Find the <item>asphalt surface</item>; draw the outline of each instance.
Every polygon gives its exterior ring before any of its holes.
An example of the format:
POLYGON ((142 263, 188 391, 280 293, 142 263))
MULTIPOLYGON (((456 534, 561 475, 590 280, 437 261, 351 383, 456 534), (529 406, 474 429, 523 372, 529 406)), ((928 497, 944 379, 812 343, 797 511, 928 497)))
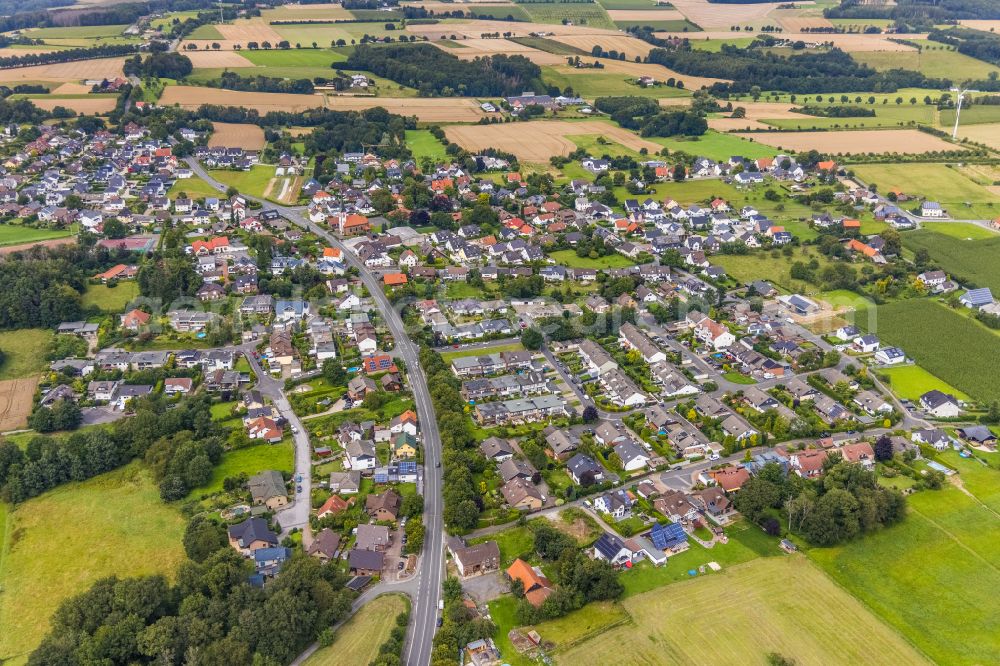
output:
MULTIPOLYGON (((423 518, 426 532, 424 547, 416 576, 405 589, 401 586, 396 590, 408 593, 412 600, 411 622, 402 662, 408 666, 423 666, 429 664, 433 638, 435 633, 444 567, 444 540, 441 459, 441 443, 435 416, 423 371, 419 364, 419 349, 407 336, 402 319, 385 295, 378 277, 359 260, 342 241, 320 226, 309 221, 301 208, 284 206, 242 194, 246 199, 257 201, 267 208, 276 210, 293 223, 315 234, 332 246, 341 250, 348 264, 357 269, 395 341, 393 353, 405 362, 416 405, 424 450, 424 489, 425 511, 423 518)), ((301 520, 307 524, 310 504, 307 489, 311 488, 311 477, 309 444, 300 423, 291 410, 279 386, 275 387, 281 397, 274 400, 284 416, 283 402, 299 431, 296 440, 296 472, 302 474, 303 501, 296 501, 287 523, 281 522, 283 528, 294 526, 301 520), (304 441, 304 455, 299 454, 299 438, 304 441)), ((196 175, 223 192, 227 187, 215 179, 192 157, 186 161, 196 175)))

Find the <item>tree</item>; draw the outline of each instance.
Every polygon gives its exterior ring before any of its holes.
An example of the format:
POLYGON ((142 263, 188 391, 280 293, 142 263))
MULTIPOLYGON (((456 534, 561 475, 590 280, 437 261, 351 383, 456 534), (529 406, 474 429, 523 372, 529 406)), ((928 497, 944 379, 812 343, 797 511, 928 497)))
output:
POLYGON ((202 516, 197 516, 187 525, 183 539, 185 552, 190 559, 196 562, 203 562, 216 551, 228 547, 228 541, 226 530, 217 523, 202 516))
POLYGON ((521 342, 526 349, 534 351, 540 349, 544 341, 544 339, 540 331, 533 327, 527 329, 522 333, 521 342))
POLYGON ((891 460, 893 456, 893 445, 891 439, 888 435, 882 435, 876 440, 874 448, 875 459, 882 462, 891 460))
POLYGON ((583 423, 594 423, 599 419, 599 415, 597 409, 593 405, 589 405, 584 408, 582 415, 583 423))
POLYGON ((324 360, 321 371, 324 378, 331 386, 341 386, 346 384, 347 380, 347 374, 338 359, 331 358, 324 360))

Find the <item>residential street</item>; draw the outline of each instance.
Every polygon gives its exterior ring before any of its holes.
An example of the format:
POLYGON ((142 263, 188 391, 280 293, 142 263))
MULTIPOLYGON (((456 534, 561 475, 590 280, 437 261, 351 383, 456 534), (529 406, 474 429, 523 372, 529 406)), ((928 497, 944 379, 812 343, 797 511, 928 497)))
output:
MULTIPOLYGON (((425 542, 416 576, 406 583, 406 592, 412 599, 411 624, 404 653, 404 664, 422 666, 429 662, 436 625, 442 578, 444 573, 444 533, 442 513, 442 496, 441 445, 436 420, 424 374, 419 364, 419 349, 407 336, 402 319, 387 298, 377 277, 334 235, 307 220, 302 214, 302 209, 283 206, 243 195, 279 212, 290 221, 324 239, 330 246, 340 249, 348 263, 359 271, 359 275, 375 302, 396 343, 395 352, 404 362, 413 392, 420 425, 424 455, 425 542)), ((296 502, 293 515, 286 519, 279 519, 284 530, 307 521, 310 506, 308 490, 311 486, 309 441, 299 421, 292 413, 279 385, 270 388, 280 394, 284 407, 278 406, 284 415, 286 408, 299 432, 296 441, 296 471, 303 473, 303 502, 296 502), (305 455, 297 454, 301 447, 305 455)), ((210 176, 197 160, 188 157, 187 162, 196 175, 223 192, 227 187, 210 176)))

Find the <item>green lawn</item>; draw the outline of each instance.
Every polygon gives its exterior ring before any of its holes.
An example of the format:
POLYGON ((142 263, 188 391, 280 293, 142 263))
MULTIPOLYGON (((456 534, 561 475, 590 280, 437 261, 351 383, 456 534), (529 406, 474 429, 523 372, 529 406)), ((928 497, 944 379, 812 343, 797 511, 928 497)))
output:
POLYGON ((42 28, 26 31, 28 36, 37 39, 81 39, 120 36, 128 26, 126 23, 117 25, 106 25, 42 28))
MULTIPOLYGON (((881 192, 897 188, 912 197, 917 196, 940 202, 954 219, 993 219, 1000 215, 1000 197, 978 184, 955 169, 943 164, 881 164, 877 165, 859 165, 853 168, 858 177, 869 184, 877 184, 881 192)), ((916 204, 902 204, 908 208, 916 204)))
POLYGON ((1000 374, 1000 336, 981 324, 937 302, 925 299, 911 299, 881 306, 876 310, 877 318, 867 325, 883 342, 901 347, 906 353, 931 374, 975 399, 986 402, 1000 399, 1000 387, 995 380, 1000 374))
POLYGON ((446 159, 447 155, 444 145, 428 130, 406 130, 405 137, 406 143, 416 159, 427 157, 435 161, 440 161, 446 159))
POLYGON ((696 156, 702 156, 717 160, 723 160, 735 155, 739 155, 752 159, 774 155, 775 148, 761 144, 733 135, 717 132, 711 130, 701 137, 649 137, 649 140, 668 148, 672 151, 681 151, 696 156))
POLYGON ((172 577, 184 557, 181 540, 186 520, 178 510, 161 502, 157 488, 143 468, 137 463, 85 482, 66 484, 22 504, 10 512, 4 556, 0 570, 0 627, 0 659, 22 662, 48 630, 49 619, 62 600, 84 590, 96 579, 110 575, 129 576, 162 573, 172 577))
POLYGON ((210 184, 197 176, 186 179, 176 179, 167 193, 167 196, 172 199, 177 198, 182 192, 188 196, 196 199, 204 197, 221 197, 225 195, 210 184))
POLYGON ((731 371, 723 374, 723 378, 729 381, 737 384, 748 385, 756 384, 757 382, 751 377, 735 371, 731 371))
POLYGON ((919 44, 935 46, 934 50, 910 51, 854 52, 850 54, 853 59, 881 71, 899 68, 918 71, 930 78, 943 78, 957 80, 973 80, 986 79, 992 71, 1000 74, 1000 68, 978 59, 950 50, 940 50, 941 44, 924 40, 912 40, 919 44))
POLYGON ((925 393, 932 390, 937 390, 954 395, 963 400, 969 398, 965 394, 925 370, 916 364, 902 367, 888 368, 879 372, 889 377, 891 388, 899 397, 912 400, 916 400, 925 393))
POLYGON ((492 535, 472 540, 470 543, 481 543, 487 541, 495 541, 500 549, 501 561, 501 566, 506 569, 515 559, 520 558, 527 560, 531 559, 534 552, 534 533, 526 526, 514 526, 492 535))
MULTIPOLYGON (((1000 634, 981 618, 995 615, 998 607, 996 592, 1000 587, 1000 550, 996 546, 1000 539, 997 517, 975 499, 951 487, 941 491, 916 493, 909 498, 909 514, 902 524, 835 548, 810 550, 808 555, 841 585, 857 597, 885 621, 896 628, 937 663, 961 665, 995 663, 1000 650, 1000 634)), ((980 469, 978 474, 988 478, 984 485, 994 498, 1000 479, 996 470, 980 469)), ((970 478, 965 488, 978 494, 982 480, 970 478)))
POLYGON ((564 616, 526 628, 526 631, 535 630, 545 641, 555 643, 555 651, 568 648, 583 641, 594 638, 616 626, 628 622, 631 618, 622 605, 611 602, 594 602, 564 616))
POLYGON ((8 223, 6 224, 0 224, 0 246, 18 245, 71 236, 74 233, 68 229, 42 229, 16 224, 8 223))
POLYGON ((267 185, 274 175, 274 167, 263 165, 254 165, 250 171, 214 170, 209 172, 212 177, 226 185, 235 187, 241 192, 262 198, 267 185))
POLYGON ((89 285, 82 298, 83 307, 96 306, 106 312, 118 313, 122 312, 125 306, 139 295, 138 283, 134 281, 124 281, 117 284, 114 288, 109 288, 107 284, 89 285))
POLYGON ((589 268, 600 269, 621 268, 634 265, 635 262, 627 257, 616 253, 594 259, 587 257, 579 257, 574 249, 562 250, 549 253, 549 256, 559 264, 567 267, 576 268, 589 268))
POLYGON ((293 468, 293 453, 291 441, 287 439, 275 444, 258 444, 248 447, 225 452, 219 465, 215 467, 208 483, 201 487, 193 489, 189 495, 189 499, 195 499, 221 491, 224 479, 244 473, 249 476, 264 470, 274 470, 291 472, 293 468))
POLYGON ((757 38, 747 37, 735 37, 731 39, 720 39, 702 38, 697 35, 693 35, 689 38, 692 49, 713 52, 719 52, 724 45, 731 45, 740 48, 746 48, 757 38))
POLYGON ((53 336, 51 331, 44 329, 21 329, 0 332, 0 349, 5 355, 3 363, 0 367, 0 380, 21 378, 39 374, 47 368, 48 364, 44 357, 45 351, 53 336))
POLYGON ((962 240, 979 240, 996 239, 1000 237, 996 232, 974 224, 958 222, 921 222, 921 229, 949 236, 962 240))
MULTIPOLYGON (((863 102, 862 107, 875 109, 876 117, 829 118, 804 114, 795 118, 768 119, 763 122, 781 129, 865 128, 906 126, 913 123, 934 125, 936 121, 936 108, 922 104, 912 105, 908 103, 901 105, 869 105, 863 102)), ((851 98, 850 105, 857 105, 856 96, 851 98)), ((830 106, 829 102, 824 102, 821 106, 830 106)), ((862 95, 862 100, 867 100, 867 96, 862 95)), ((817 104, 810 99, 809 104, 817 104)), ((837 104, 843 104, 838 98, 837 104)))
POLYGON ((556 666, 586 664, 610 664, 625 661, 631 664, 755 664, 777 663, 767 656, 774 653, 786 659, 781 663, 846 665, 921 664, 928 662, 902 638, 872 615, 858 600, 846 593, 803 556, 786 556, 754 560, 725 570, 719 574, 698 576, 670 587, 626 599, 622 604, 630 619, 592 638, 555 651, 556 666))
POLYGON ((519 342, 492 346, 487 349, 464 349, 459 351, 447 352, 441 353, 441 357, 446 363, 450 363, 455 358, 471 356, 475 356, 483 354, 496 353, 511 351, 520 351, 524 349, 523 345, 519 342))
POLYGON ((607 10, 653 10, 657 9, 657 5, 654 0, 598 0, 599 4, 607 10))
POLYGON ((313 49, 309 48, 301 49, 273 50, 241 50, 241 55, 256 65, 266 67, 319 67, 329 69, 332 63, 346 61, 346 56, 343 50, 324 48, 313 49))
POLYGON ((926 248, 932 260, 948 273, 953 278, 964 284, 974 284, 981 287, 990 287, 994 294, 1000 294, 1000 274, 996 269, 996 258, 1000 249, 1000 236, 982 240, 965 240, 934 231, 921 230, 902 234, 904 248, 913 252, 926 248))
POLYGON ((408 608, 409 602, 403 595, 384 595, 368 603, 337 630, 333 644, 319 650, 304 662, 304 666, 338 666, 342 664, 368 664, 378 656, 380 646, 389 636, 398 615, 408 608))
POLYGON ((558 55, 573 55, 590 56, 590 52, 558 41, 553 39, 542 37, 511 37, 510 41, 526 46, 558 55))
POLYGON ((466 7, 462 7, 466 12, 470 13, 473 17, 485 19, 492 17, 497 20, 506 20, 511 19, 517 21, 523 21, 530 22, 531 18, 527 11, 522 7, 515 4, 501 5, 492 5, 486 4, 474 3, 466 7))
POLYGON ((786 291, 807 294, 817 294, 817 287, 805 281, 793 279, 790 274, 792 265, 797 261, 808 263, 814 259, 820 264, 820 270, 831 262, 816 250, 803 248, 795 250, 790 258, 779 252, 777 257, 773 257, 774 252, 754 252, 744 255, 716 255, 712 257, 712 263, 724 268, 729 276, 744 284, 757 279, 765 280, 786 291))
MULTIPOLYGON (((977 106, 963 107, 960 120, 961 125, 992 123, 1000 122, 1000 107, 992 105, 975 105, 977 106)), ((940 125, 946 128, 950 131, 954 126, 955 114, 954 110, 948 109, 940 111, 940 125)))

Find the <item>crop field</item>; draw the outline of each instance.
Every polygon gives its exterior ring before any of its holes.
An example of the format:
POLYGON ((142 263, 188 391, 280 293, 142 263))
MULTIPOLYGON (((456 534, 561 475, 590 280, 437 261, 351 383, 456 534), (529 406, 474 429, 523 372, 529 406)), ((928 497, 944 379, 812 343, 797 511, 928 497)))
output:
POLYGON ((527 162, 547 162, 553 155, 567 155, 576 149, 576 144, 566 137, 588 135, 603 136, 636 151, 644 147, 654 152, 659 150, 659 146, 625 129, 604 122, 587 120, 578 122, 554 120, 548 121, 522 122, 496 125, 451 126, 444 128, 448 138, 469 150, 479 150, 493 146, 500 146, 527 162))
MULTIPOLYGON (((194 68, 198 69, 203 68, 244 68, 253 67, 254 63, 242 54, 234 51, 221 51, 187 51, 183 54, 190 59, 194 68)), ((256 52, 246 51, 248 55, 256 52)))
POLYGON ((1000 388, 994 379, 1000 374, 1000 337, 981 324, 935 301, 924 299, 912 299, 879 306, 876 312, 877 318, 866 326, 885 343, 901 347, 906 353, 930 373, 977 400, 985 402, 1000 400, 1000 388))
MULTIPOLYGON (((645 57, 653 47, 649 44, 637 38, 618 34, 567 34, 558 35, 548 38, 590 53, 594 46, 599 46, 606 51, 616 51, 620 53, 625 53, 627 59, 631 61, 637 56, 645 57)), ((540 6, 552 6, 550 5, 536 5, 540 6)))
POLYGON ((994 292, 1000 293, 1000 275, 997 270, 996 259, 1000 250, 1000 237, 983 240, 966 240, 931 231, 920 230, 903 235, 904 248, 915 252, 920 249, 926 249, 934 262, 938 264, 955 279, 963 282, 991 288, 994 292))
POLYGON ((918 71, 931 78, 955 78, 957 72, 961 72, 961 77, 971 79, 986 79, 992 71, 997 73, 1000 69, 981 60, 967 56, 956 51, 939 49, 941 45, 925 41, 919 41, 923 46, 934 45, 934 50, 887 52, 856 52, 851 55, 856 61, 866 64, 880 71, 901 68, 918 71))
POLYGON ((901 398, 915 400, 928 391, 937 390, 953 395, 964 401, 969 397, 917 365, 904 366, 888 368, 879 371, 880 375, 888 376, 890 386, 893 392, 901 398))
POLYGON ((360 97, 331 95, 326 98, 327 108, 338 110, 362 110, 375 107, 382 107, 393 113, 409 116, 415 116, 418 120, 426 122, 474 122, 479 120, 484 114, 476 100, 471 98, 420 98, 360 97))
POLYGON ((603 7, 595 2, 591 3, 574 2, 566 3, 553 2, 555 3, 525 3, 520 6, 528 15, 533 23, 546 24, 561 24, 568 21, 577 26, 614 29, 614 24, 603 7))
POLYGON ((680 20, 665 20, 657 21, 641 20, 637 21, 623 20, 619 20, 615 22, 618 27, 624 30, 635 27, 641 27, 648 26, 657 31, 692 33, 698 31, 699 27, 684 18, 680 20))
POLYGON ((1000 196, 980 185, 954 168, 941 164, 882 164, 878 165, 858 165, 855 169, 856 175, 866 183, 876 183, 883 192, 897 188, 911 197, 918 196, 940 202, 951 217, 958 219, 992 219, 1000 215, 1000 196))
POLYGON ((292 25, 275 25, 270 27, 283 39, 290 41, 292 45, 298 43, 304 46, 310 45, 315 42, 320 46, 329 47, 333 41, 342 39, 349 43, 353 40, 358 40, 365 34, 380 37, 387 35, 397 36, 399 31, 386 31, 383 23, 359 22, 357 23, 323 24, 312 24, 304 23, 292 25))
MULTIPOLYGON (((613 10, 658 10, 658 6, 655 0, 598 0, 599 4, 610 12, 613 10)), ((663 7, 665 10, 670 8, 663 7)))
POLYGON ((242 51, 242 56, 249 61, 250 66, 283 67, 318 67, 329 68, 333 62, 346 60, 346 56, 343 51, 324 48, 315 49, 303 48, 304 49, 242 51))
MULTIPOLYGON (((988 124, 1000 122, 1000 106, 990 105, 974 105, 967 107, 963 106, 960 119, 960 129, 966 125, 988 124)), ((951 109, 945 109, 940 112, 940 124, 945 127, 949 128, 953 128, 955 119, 955 111, 951 109)))
MULTIPOLYGON (((467 60, 490 55, 504 54, 509 55, 520 55, 539 65, 548 65, 566 62, 566 56, 548 51, 539 49, 521 42, 502 39, 467 38, 460 41, 438 40, 432 42, 434 45, 459 58, 467 60)), ((540 41, 550 42, 561 47, 566 52, 572 52, 573 48, 545 39, 540 41)))
POLYGON ((640 23, 644 21, 656 21, 685 20, 684 15, 679 11, 672 9, 620 10, 622 9, 607 10, 608 14, 616 23, 622 21, 640 23))
POLYGON ((176 85, 166 87, 158 102, 164 106, 178 105, 183 108, 195 110, 204 104, 214 104, 226 106, 241 106, 255 109, 262 114, 271 111, 288 111, 295 112, 323 106, 324 100, 322 95, 302 95, 296 94, 248 92, 202 87, 176 85))
POLYGON ((671 585, 668 593, 658 590, 626 599, 623 604, 632 621, 555 652, 556 664, 614 663, 620 655, 628 654, 631 664, 732 664, 765 663, 767 654, 777 653, 800 664, 918 664, 929 662, 892 629, 876 619, 857 599, 846 593, 803 556, 762 558, 706 576, 671 585), (706 621, 707 616, 725 618, 718 622, 706 621))
POLYGON ((935 125, 937 112, 934 107, 921 104, 915 105, 868 105, 866 101, 862 106, 875 110, 876 116, 872 117, 834 118, 816 116, 800 113, 790 113, 784 116, 774 117, 763 116, 763 122, 779 129, 804 129, 904 127, 911 124, 935 125))
POLYGON ((368 664, 378 656, 380 646, 388 637, 395 624, 396 617, 408 607, 408 601, 402 595, 384 595, 368 603, 337 630, 333 644, 319 650, 304 662, 303 666, 338 666, 342 664, 368 664))
POLYGON ((911 642, 939 664, 964 665, 995 663, 1000 650, 1000 634, 977 619, 997 610, 996 590, 1000 588, 997 543, 1000 539, 1000 526, 993 506, 999 477, 997 471, 946 453, 947 463, 961 470, 958 478, 970 495, 950 486, 940 491, 921 492, 910 496, 908 516, 902 523, 838 547, 810 550, 808 555, 838 583, 867 605, 875 614, 904 634, 911 642))
POLYGON ((255 124, 241 123, 229 123, 213 122, 213 132, 208 142, 209 146, 221 146, 226 147, 239 146, 249 150, 258 150, 263 148, 266 143, 263 128, 255 124))
POLYGON ((130 26, 126 24, 108 25, 40 28, 27 31, 28 35, 34 39, 86 39, 119 36, 130 26))
POLYGON ((740 135, 783 150, 804 151, 812 149, 825 153, 837 155, 891 153, 904 154, 921 154, 929 152, 961 149, 960 147, 935 136, 912 129, 900 130, 866 130, 835 132, 768 132, 740 135))
MULTIPOLYGON (((590 101, 601 96, 611 95, 649 97, 659 99, 667 96, 671 99, 687 102, 690 94, 687 90, 664 86, 643 88, 635 83, 635 75, 609 67, 600 70, 573 68, 561 62, 554 65, 543 67, 543 76, 545 81, 562 89, 569 87, 579 96, 590 101)), ((641 68, 649 65, 636 65, 641 68)), ((558 56, 551 56, 561 60, 558 56)))
POLYGON ((225 39, 223 33, 219 31, 218 26, 209 24, 204 24, 196 27, 186 38, 190 40, 219 40, 220 42, 225 39))
POLYGON ((125 306, 139 295, 139 290, 137 282, 133 280, 119 282, 116 286, 110 287, 105 284, 89 284, 81 300, 83 307, 96 306, 105 312, 118 313, 122 312, 125 306))
POLYGON ((3 352, 5 357, 3 363, 0 367, 0 380, 25 378, 44 372, 48 366, 44 358, 44 352, 53 336, 51 331, 44 329, 20 329, 13 331, 6 331, 0 332, 0 348, 3 352))
POLYGON ((1000 149, 1000 123, 994 123, 990 124, 972 124, 968 125, 962 124, 959 129, 959 138, 964 139, 968 139, 988 146, 995 149, 1000 149))
POLYGON ((32 66, 0 70, 0 83, 31 81, 55 81, 59 82, 76 81, 87 79, 112 79, 123 76, 124 57, 85 60, 81 61, 32 66))
MULTIPOLYGON (((474 5, 463 6, 460 8, 476 18, 487 19, 491 17, 499 19, 531 22, 531 16, 523 6, 512 4, 507 5, 501 4, 494 4, 478 3, 474 5)), ((440 11, 454 11, 456 5, 442 2, 440 11)))
POLYGON ((77 96, 70 97, 48 96, 37 96, 29 99, 33 104, 43 110, 51 111, 58 106, 73 110, 80 115, 100 115, 110 113, 116 106, 117 98, 104 96, 89 96, 85 97, 77 96))
POLYGON ((353 18, 352 14, 339 3, 321 3, 319 4, 290 4, 267 10, 261 12, 261 17, 267 21, 286 20, 329 20, 336 19, 341 20, 353 18))
POLYGON ((672 5, 691 21, 705 29, 723 29, 728 30, 731 25, 759 25, 772 11, 778 7, 779 3, 725 4, 718 4, 710 3, 706 0, 671 0, 672 5))
POLYGON ((995 239, 999 237, 997 232, 971 223, 957 222, 921 222, 922 229, 964 240, 984 240, 995 239))
POLYGON ((38 383, 39 376, 25 378, 4 380, 0 381, 0 432, 4 432, 24 428, 27 422, 27 418, 31 414, 34 394, 38 383))
POLYGON ((0 576, 0 627, 0 659, 22 661, 47 632, 51 615, 63 600, 86 589, 94 580, 111 575, 125 576, 163 574, 172 577, 184 557, 181 541, 186 520, 178 510, 161 502, 157 488, 145 470, 136 463, 81 483, 66 484, 22 504, 9 513, 7 538, 0 576))

